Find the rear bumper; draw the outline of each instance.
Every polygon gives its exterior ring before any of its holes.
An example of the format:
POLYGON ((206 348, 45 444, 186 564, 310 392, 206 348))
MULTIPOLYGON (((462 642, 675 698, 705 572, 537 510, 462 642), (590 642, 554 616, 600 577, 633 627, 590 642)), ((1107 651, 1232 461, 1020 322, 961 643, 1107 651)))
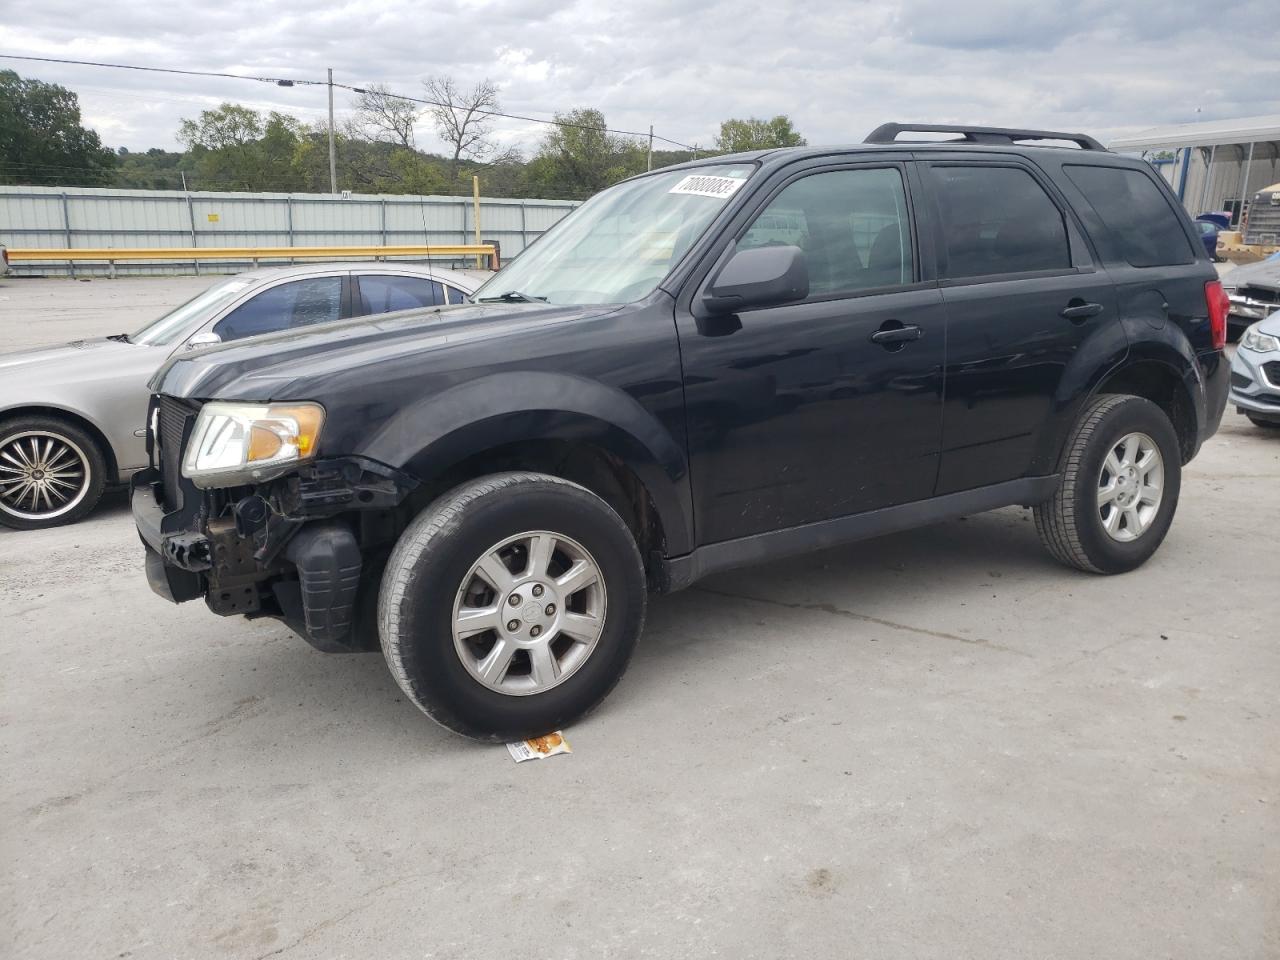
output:
POLYGON ((1198 360, 1203 383, 1203 415, 1200 420, 1195 453, 1218 430, 1227 407, 1230 384, 1230 366, 1225 351, 1215 350, 1198 355, 1198 360))

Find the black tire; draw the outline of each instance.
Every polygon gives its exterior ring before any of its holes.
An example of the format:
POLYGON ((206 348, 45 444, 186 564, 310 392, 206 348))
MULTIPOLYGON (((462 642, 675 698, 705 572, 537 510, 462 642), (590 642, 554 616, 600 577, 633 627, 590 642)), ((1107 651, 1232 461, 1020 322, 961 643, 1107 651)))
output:
POLYGON ((1056 560, 1083 571, 1104 574, 1122 573, 1138 567, 1152 555, 1166 536, 1175 512, 1180 489, 1181 454, 1177 434, 1165 413, 1155 404, 1143 398, 1124 395, 1101 395, 1087 403, 1064 449, 1059 468, 1062 481, 1054 497, 1034 507, 1036 529, 1045 548, 1056 560), (1113 538, 1105 529, 1098 501, 1100 479, 1105 459, 1122 439, 1137 432, 1151 439, 1159 450, 1164 472, 1160 503, 1148 525, 1133 539, 1125 543, 1113 538))
POLYGON ((1280 421, 1268 420, 1248 414, 1245 414, 1252 424, 1260 428, 1273 431, 1280 430, 1280 421))
POLYGON ((380 588, 378 618, 382 648, 390 670, 407 697, 436 722, 464 736, 485 741, 513 741, 547 734, 586 714, 606 696, 623 676, 643 627, 647 597, 645 577, 639 551, 627 524, 601 499, 583 487, 559 478, 535 473, 504 473, 475 480, 444 494, 422 512, 403 533, 389 559, 380 588), (607 601, 596 645, 559 684, 529 695, 511 695, 486 687, 465 665, 453 637, 454 606, 475 564, 495 545, 532 529, 568 538, 585 549, 599 571, 607 601))
MULTIPOLYGON (((81 428, 69 422, 50 416, 19 416, 0 421, 0 467, 0 480, 23 479, 14 472, 25 467, 22 461, 28 458, 32 440, 36 443, 36 452, 42 452, 54 444, 60 444, 75 465, 74 471, 61 476, 60 483, 64 485, 74 480, 76 488, 67 493, 67 503, 57 503, 57 498, 67 487, 61 486, 33 504, 26 501, 26 493, 0 482, 0 525, 23 530, 33 530, 74 523, 84 518, 98 503, 106 486, 108 469, 104 455, 96 440, 81 428)), ((49 457, 54 466, 63 466, 56 453, 49 457)))

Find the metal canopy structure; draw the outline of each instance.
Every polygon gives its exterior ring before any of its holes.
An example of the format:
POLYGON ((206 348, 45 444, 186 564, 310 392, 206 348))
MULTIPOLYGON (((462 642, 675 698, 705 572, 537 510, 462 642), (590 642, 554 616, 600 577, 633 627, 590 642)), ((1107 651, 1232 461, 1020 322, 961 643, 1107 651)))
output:
POLYGON ((1239 225, 1248 206, 1264 188, 1280 181, 1280 114, 1256 117, 1178 124, 1157 127, 1112 140, 1107 146, 1116 152, 1140 153, 1155 163, 1193 216, 1208 211, 1229 211, 1234 225, 1239 225))
POLYGON ((1109 149, 1119 152, 1135 152, 1167 149, 1174 150, 1190 147, 1211 147, 1217 145, 1233 145, 1266 142, 1280 142, 1280 114, 1250 118, 1179 124, 1155 127, 1127 137, 1116 138, 1108 144, 1109 149))

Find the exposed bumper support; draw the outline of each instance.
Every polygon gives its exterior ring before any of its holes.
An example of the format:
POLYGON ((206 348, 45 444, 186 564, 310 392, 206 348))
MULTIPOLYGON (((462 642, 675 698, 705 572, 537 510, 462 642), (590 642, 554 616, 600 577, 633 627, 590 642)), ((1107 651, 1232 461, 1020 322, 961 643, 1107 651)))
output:
POLYGON ((356 597, 362 570, 361 551, 354 535, 348 527, 338 522, 308 524, 289 541, 283 553, 297 568, 298 582, 284 581, 274 585, 275 594, 290 625, 300 617, 303 635, 314 645, 329 652, 341 652, 353 649, 349 642, 353 631, 356 597))
MULTIPOLYGON (((148 582, 155 593, 171 602, 180 603, 195 599, 204 593, 204 584, 199 572, 188 567, 185 563, 192 557, 190 535, 166 536, 162 531, 164 512, 156 497, 157 472, 148 468, 135 474, 131 482, 131 506, 137 529, 146 550, 146 571, 148 582)), ((208 568, 206 540, 205 544, 203 568, 208 568)))

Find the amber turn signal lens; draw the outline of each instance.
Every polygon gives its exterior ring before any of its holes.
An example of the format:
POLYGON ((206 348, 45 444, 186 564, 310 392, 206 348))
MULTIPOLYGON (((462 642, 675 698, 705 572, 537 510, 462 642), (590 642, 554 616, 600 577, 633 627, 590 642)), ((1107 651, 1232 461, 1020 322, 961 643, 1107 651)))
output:
POLYGON ((267 427, 255 424, 251 429, 247 457, 247 461, 252 462, 268 459, 280 452, 284 442, 280 435, 267 427))

